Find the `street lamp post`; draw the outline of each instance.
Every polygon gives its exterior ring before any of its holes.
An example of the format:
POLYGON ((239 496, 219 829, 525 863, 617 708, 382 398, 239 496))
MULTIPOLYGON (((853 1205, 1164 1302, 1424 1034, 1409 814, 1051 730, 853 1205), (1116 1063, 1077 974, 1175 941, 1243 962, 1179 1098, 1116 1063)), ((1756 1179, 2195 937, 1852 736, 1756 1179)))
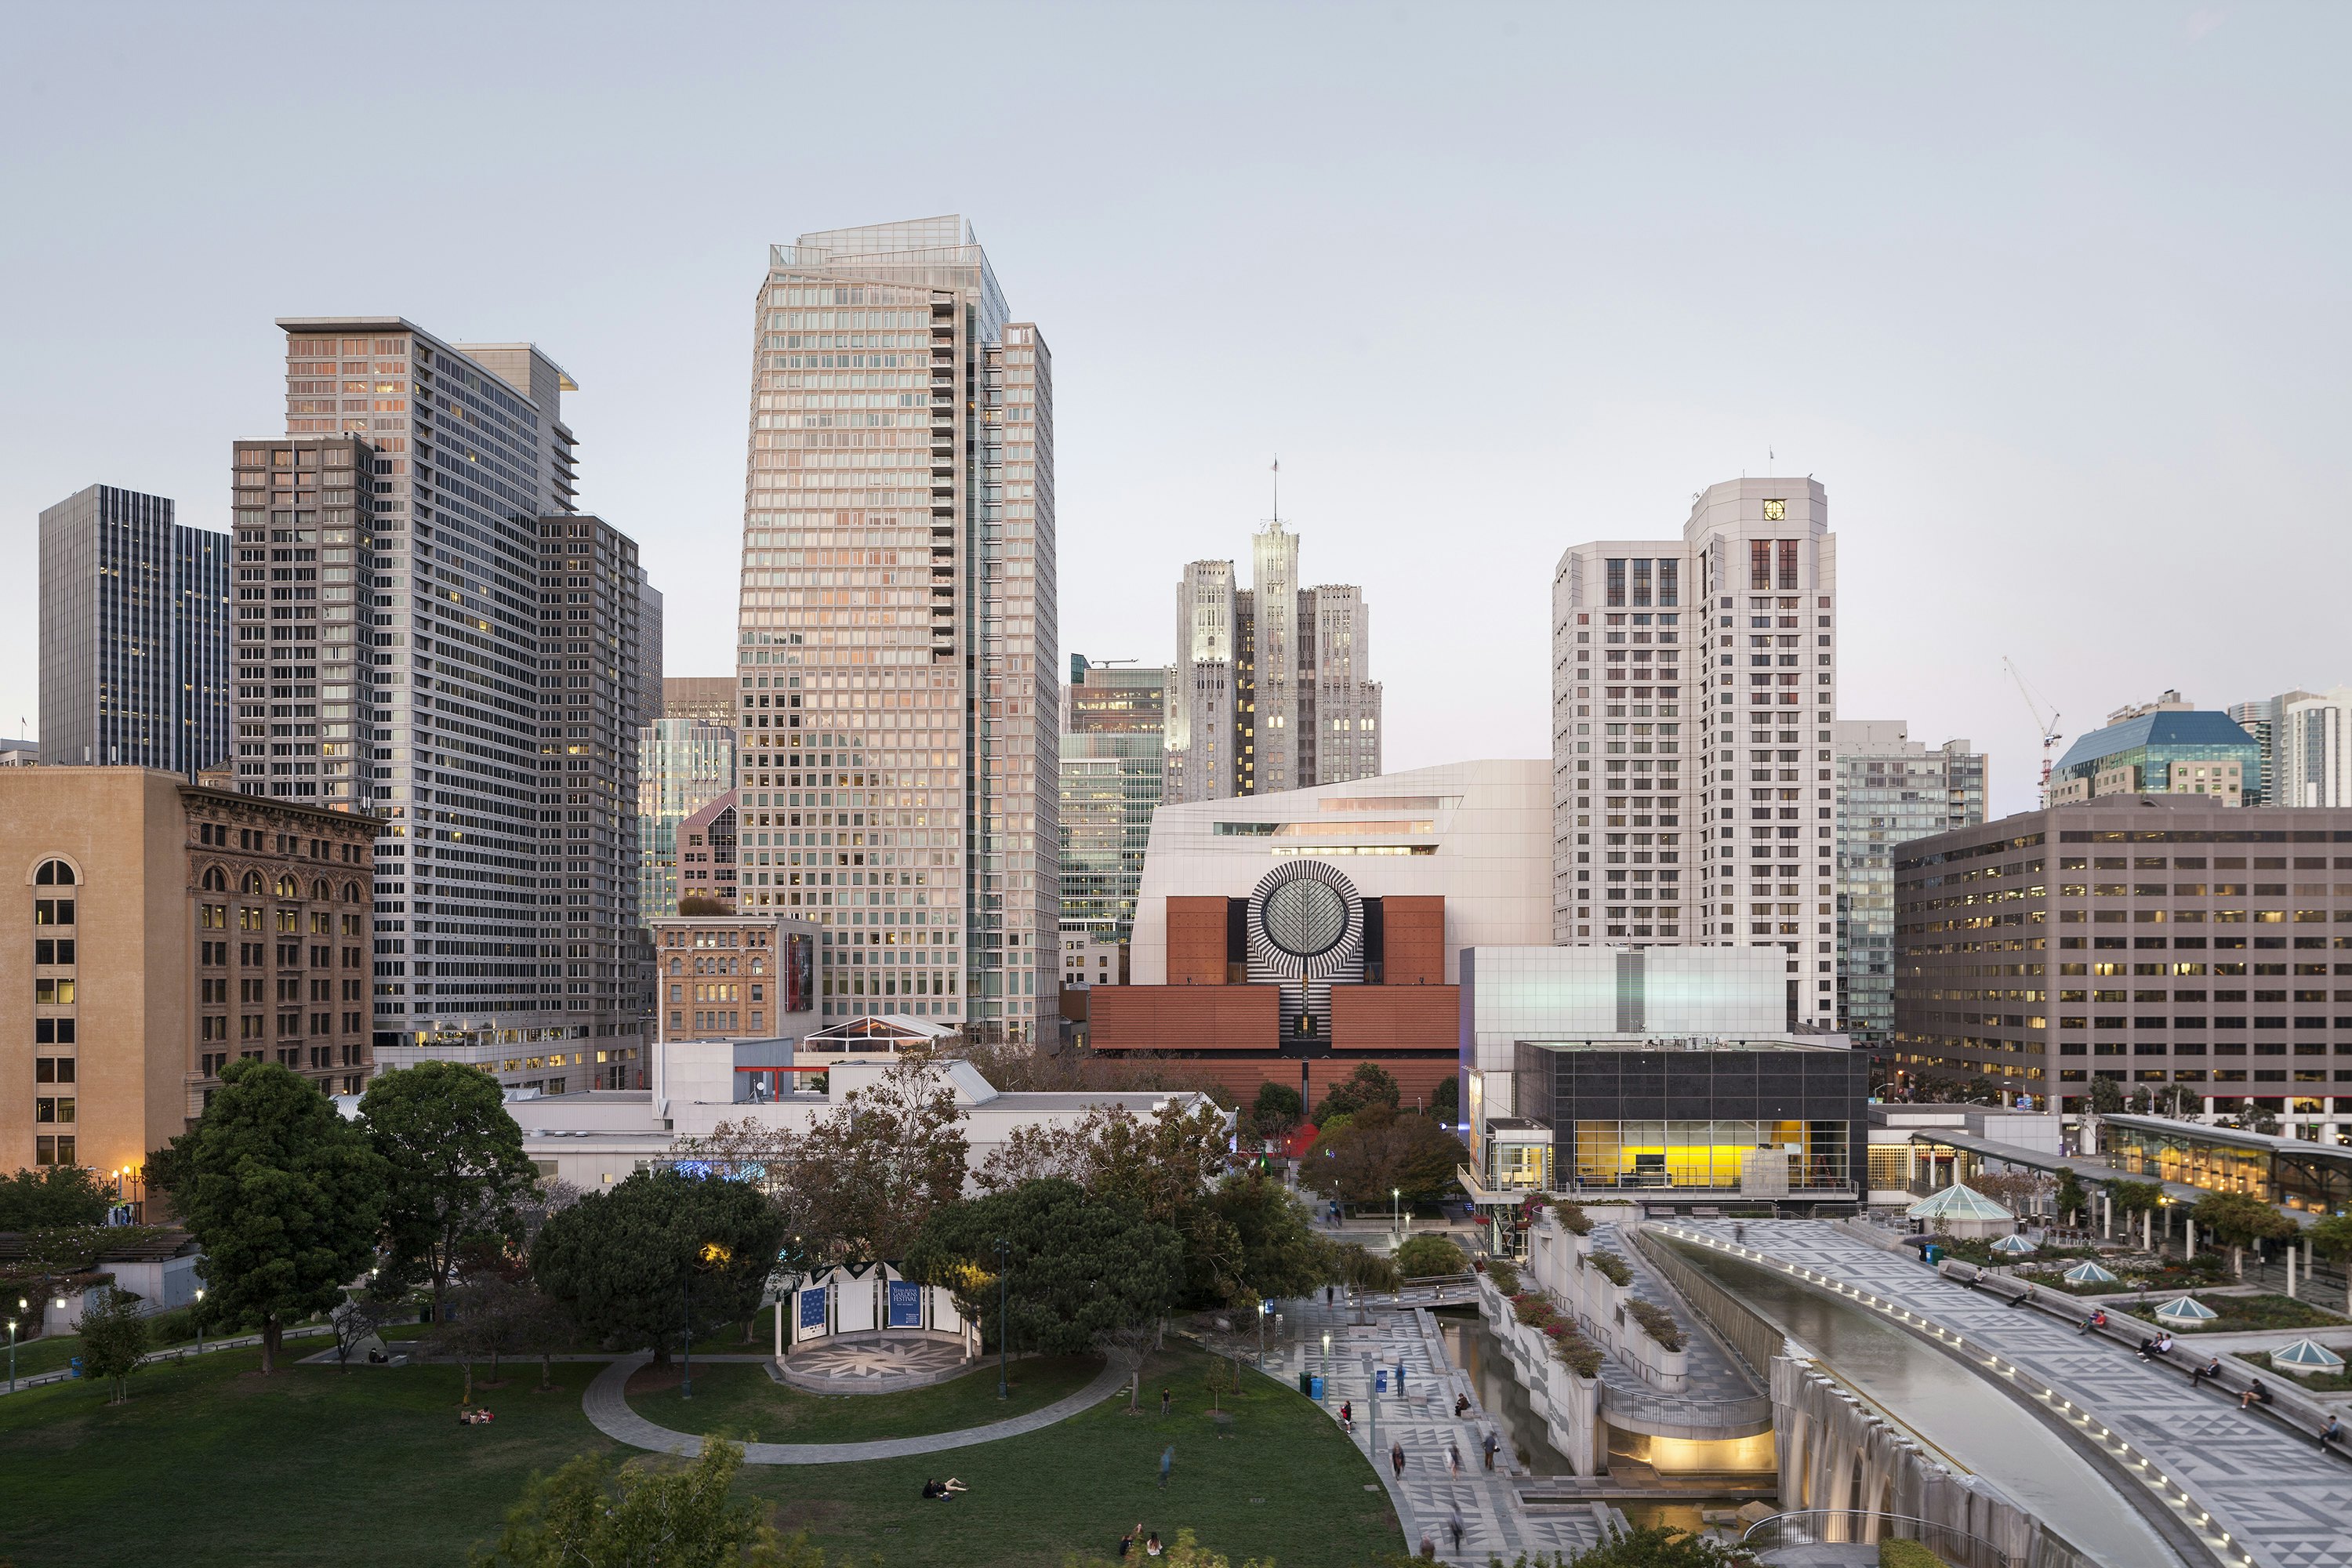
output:
POLYGON ((15 1350, 18 1324, 17 1320, 12 1317, 8 1321, 9 1336, 9 1361, 8 1382, 9 1391, 12 1395, 15 1391, 16 1379, 15 1363, 15 1350))
POLYGON ((194 1300, 195 1310, 193 1315, 194 1320, 197 1340, 197 1348, 199 1354, 204 1353, 202 1304, 205 1292, 204 1289, 200 1288, 194 1291, 194 1300))
POLYGON ((682 1353, 682 1399, 691 1399, 691 1355, 692 1326, 690 1295, 690 1288, 693 1270, 691 1266, 685 1271, 683 1290, 684 1303, 684 1346, 682 1353))
POLYGON ((1010 1398, 1006 1374, 1008 1342, 1007 1335, 1008 1308, 1007 1266, 1008 1242, 1001 1237, 995 1242, 999 1263, 1000 1292, 1000 1379, 998 1397, 1002 1400, 1010 1398))
POLYGON ((1262 1299, 1258 1304, 1258 1321, 1259 1336, 1258 1367, 1262 1373, 1265 1369, 1265 1340, 1266 1316, 1269 1310, 1269 1304, 1262 1299))
POLYGON ((1400 1206, 1401 1188, 1392 1188, 1392 1237, 1398 1234, 1401 1226, 1401 1213, 1400 1206))

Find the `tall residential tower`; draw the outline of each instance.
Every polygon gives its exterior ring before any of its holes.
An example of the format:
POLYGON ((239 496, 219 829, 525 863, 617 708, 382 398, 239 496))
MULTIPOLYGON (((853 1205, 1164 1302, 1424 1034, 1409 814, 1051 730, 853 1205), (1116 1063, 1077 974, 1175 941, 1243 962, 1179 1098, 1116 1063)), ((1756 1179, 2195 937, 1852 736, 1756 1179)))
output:
POLYGON ((176 524, 170 499, 96 484, 44 510, 39 518, 41 745, 50 765, 129 765, 190 775, 227 757, 229 742, 229 536, 176 524))
POLYGON ((1791 1024, 1827 1029, 1836 1018, 1833 910, 1836 537, 1827 530, 1825 488, 1808 478, 1727 480, 1696 495, 1680 541, 1605 541, 1570 547, 1554 579, 1554 942, 1567 946, 1600 942, 1774 945, 1783 949, 1791 1024))
POLYGON ((774 246, 756 300, 739 652, 739 900, 817 921, 821 1017, 904 1012, 960 1026, 974 1035, 1029 1041, 1056 1013, 1055 950, 1058 907, 1056 595, 1050 355, 1036 326, 1013 320, 986 257, 962 217, 940 217, 802 235, 793 246, 774 246))
POLYGON ((1982 823, 1986 813, 1988 759, 1963 740, 1949 740, 1938 748, 1910 741, 1902 721, 1839 721, 1832 723, 1838 834, 1836 870, 1838 1020, 1858 1047, 1883 1047, 1889 1038, 1894 1018, 1894 850, 1912 839, 1982 823))

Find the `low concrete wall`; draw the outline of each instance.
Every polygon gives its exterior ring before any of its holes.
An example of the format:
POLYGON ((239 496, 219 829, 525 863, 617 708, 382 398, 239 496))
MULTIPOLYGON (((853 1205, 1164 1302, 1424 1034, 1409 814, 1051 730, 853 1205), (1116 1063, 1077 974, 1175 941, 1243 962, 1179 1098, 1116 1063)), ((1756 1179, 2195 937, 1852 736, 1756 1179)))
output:
POLYGON ((1512 1306, 1487 1274, 1478 1275, 1479 1306, 1483 1321, 1511 1359, 1516 1377, 1527 1394, 1532 1412, 1544 1423, 1546 1438, 1580 1477, 1596 1475, 1605 1468, 1605 1451, 1598 1445, 1601 1384, 1578 1375, 1559 1360, 1547 1335, 1517 1321, 1512 1306))
POLYGON ((1568 1231, 1548 1209, 1529 1235, 1528 1268, 1536 1282, 1567 1305, 1581 1331, 1622 1364, 1625 1365, 1663 1394, 1680 1394, 1688 1386, 1688 1351, 1668 1350, 1652 1338, 1625 1308, 1634 1292, 1612 1281, 1591 1263, 1592 1239, 1568 1231))

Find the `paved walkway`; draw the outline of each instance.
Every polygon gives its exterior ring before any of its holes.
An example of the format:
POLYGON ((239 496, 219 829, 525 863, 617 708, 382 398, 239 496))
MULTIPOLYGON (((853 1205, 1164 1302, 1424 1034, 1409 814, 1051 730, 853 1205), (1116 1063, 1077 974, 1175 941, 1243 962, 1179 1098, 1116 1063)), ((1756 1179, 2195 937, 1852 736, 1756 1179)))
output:
MULTIPOLYGON (((1825 1222, 1745 1222, 1746 1247, 1875 1295, 1960 1335, 2071 1398, 2155 1463, 2261 1563, 2277 1568, 2352 1568, 2352 1467, 2259 1417, 2241 1413, 2232 1398, 2190 1385, 2182 1371, 2143 1362, 2118 1344, 2081 1335, 2044 1313, 2016 1311, 1825 1222)), ((1732 1241, 1729 1221, 1676 1220, 1673 1226, 1732 1241)))
MULTIPOLYGON (((819 1465, 895 1458, 970 1447, 1025 1434, 1058 1423, 1103 1401, 1129 1379, 1130 1364, 1113 1357, 1097 1377, 1078 1392, 1025 1415, 971 1428, 912 1437, 841 1444, 782 1444, 752 1442, 745 1445, 745 1462, 757 1465, 819 1465)), ((652 1359, 649 1352, 621 1358, 592 1382, 583 1398, 583 1411, 593 1426, 618 1442, 652 1451, 699 1456, 702 1437, 665 1428, 637 1415, 626 1403, 624 1391, 630 1376, 652 1359)), ((768 1357, 706 1357, 715 1361, 764 1360, 768 1357)))
POLYGON ((1308 1346, 1303 1367, 1326 1378, 1324 1405, 1335 1417, 1343 1401, 1355 1407, 1354 1440, 1373 1464, 1396 1507, 1409 1552, 1425 1536, 1435 1542, 1441 1560, 1469 1568, 1484 1568, 1491 1556, 1509 1563, 1521 1553, 1571 1555, 1599 1542, 1601 1517, 1589 1508, 1533 1515, 1519 1500, 1508 1438, 1503 1439, 1496 1472, 1484 1471, 1480 1440, 1500 1426, 1479 1406, 1470 1380, 1448 1362, 1437 1327, 1425 1310, 1374 1311, 1369 1325, 1354 1325, 1352 1310, 1313 1302, 1285 1304, 1308 1346), (1373 1395, 1366 1358, 1390 1373, 1391 1391, 1402 1365, 1405 1394, 1373 1395), (1390 1457, 1392 1443, 1402 1443, 1406 1455, 1403 1475, 1398 1478, 1390 1457), (1464 1394, 1474 1402, 1466 1417, 1454 1416, 1454 1400, 1464 1394), (1458 1548, 1454 1542, 1450 1522, 1458 1516, 1465 1529, 1458 1548), (1333 1348, 1328 1360, 1319 1351, 1321 1336, 1328 1329, 1333 1348), (1456 1475, 1450 1457, 1458 1448, 1462 1468, 1456 1475))

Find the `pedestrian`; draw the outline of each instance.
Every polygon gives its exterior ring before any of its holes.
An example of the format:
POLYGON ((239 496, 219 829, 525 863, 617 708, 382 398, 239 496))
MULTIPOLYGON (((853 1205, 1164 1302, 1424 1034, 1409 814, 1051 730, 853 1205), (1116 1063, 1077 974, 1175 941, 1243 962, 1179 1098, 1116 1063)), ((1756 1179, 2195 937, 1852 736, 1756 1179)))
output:
POLYGON ((1495 1432, 1488 1430, 1481 1440, 1484 1456, 1485 1468, 1490 1472, 1496 1470, 1496 1461, 1499 1445, 1498 1438, 1495 1432))
POLYGON ((1734 1228, 1735 1242, 1744 1244, 1745 1235, 1744 1223, 1736 1222, 1734 1228))
MULTIPOLYGON (((1170 1445, 1164 1448, 1160 1461, 1159 1475, 1159 1485, 1160 1489, 1167 1489, 1173 1466, 1173 1446, 1170 1445)), ((1152 1536, 1152 1554, 1158 1554, 1157 1538, 1156 1533, 1152 1536)))
POLYGON ((1326 1291, 1327 1309, 1334 1305, 1334 1287, 1327 1283, 1326 1291))
POLYGON ((1339 1415, 1344 1430, 1352 1435, 1352 1407, 1351 1401, 1343 1401, 1339 1415))
POLYGON ((1462 1468, 1462 1459, 1457 1440, 1449 1440, 1449 1462, 1452 1474, 1458 1478, 1462 1468))
POLYGON ((1392 1442, 1391 1457, 1392 1470, 1396 1478, 1401 1480, 1405 1463, 1405 1456, 1400 1440, 1392 1442))
POLYGON ((1171 1414, 1171 1395, 1170 1389, 1163 1387, 1160 1398, 1160 1412, 1163 1417, 1171 1414))
POLYGON ((2317 1436, 2317 1446, 2322 1452, 2326 1451, 2331 1443, 2342 1436, 2342 1421, 2340 1415, 2332 1415, 2329 1424, 2317 1436))
POLYGON ((1451 1509, 1448 1522, 1454 1548, 1458 1554, 1461 1549, 1466 1527, 1458 1505, 1451 1509))

